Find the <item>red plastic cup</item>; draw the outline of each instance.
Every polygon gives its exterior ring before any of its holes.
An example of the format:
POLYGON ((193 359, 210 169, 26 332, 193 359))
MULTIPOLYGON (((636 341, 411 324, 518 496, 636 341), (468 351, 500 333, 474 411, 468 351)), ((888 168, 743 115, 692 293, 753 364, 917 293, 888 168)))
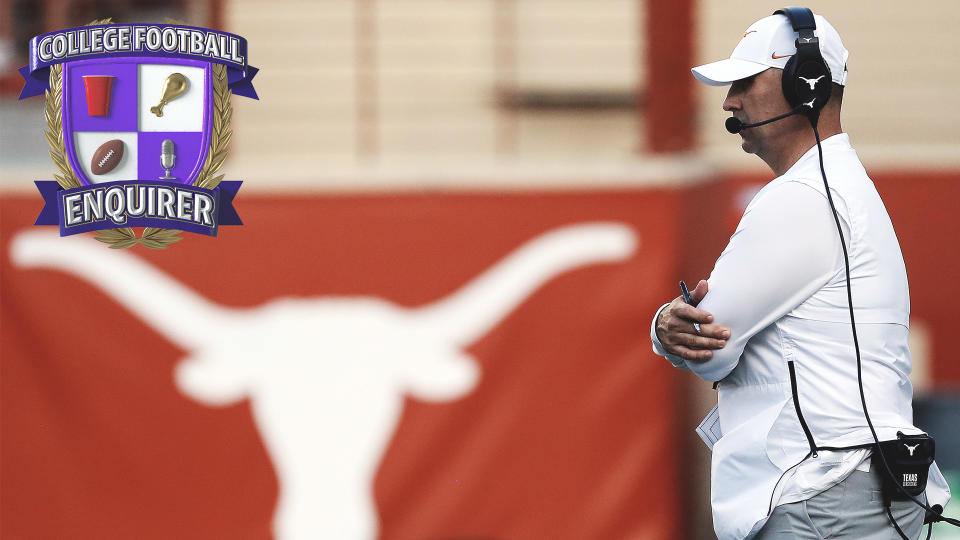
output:
POLYGON ((109 113, 109 108, 112 84, 114 76, 108 75, 84 75, 83 77, 85 88, 88 112, 89 116, 107 116, 109 113))

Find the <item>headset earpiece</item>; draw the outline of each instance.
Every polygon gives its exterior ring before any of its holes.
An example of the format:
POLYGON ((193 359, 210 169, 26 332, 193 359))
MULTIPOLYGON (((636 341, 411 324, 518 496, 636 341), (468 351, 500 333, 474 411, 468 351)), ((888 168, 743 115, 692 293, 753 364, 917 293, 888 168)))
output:
POLYGON ((831 72, 821 54, 818 38, 814 34, 816 23, 812 12, 809 8, 795 7, 786 7, 773 13, 787 16, 793 28, 799 34, 796 43, 796 52, 788 61, 783 70, 782 81, 782 90, 787 101, 792 108, 802 107, 801 111, 815 124, 819 117, 819 113, 829 100, 832 88, 831 72))

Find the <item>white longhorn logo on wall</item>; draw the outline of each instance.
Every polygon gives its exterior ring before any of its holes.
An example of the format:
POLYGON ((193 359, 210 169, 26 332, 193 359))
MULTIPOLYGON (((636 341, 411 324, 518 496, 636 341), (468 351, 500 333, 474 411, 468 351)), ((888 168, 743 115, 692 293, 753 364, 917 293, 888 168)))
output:
POLYGON ((81 277, 104 291, 189 354, 176 367, 176 384, 186 396, 213 407, 250 399, 253 415, 278 477, 280 489, 273 526, 276 537, 283 540, 334 538, 347 540, 375 538, 379 529, 373 493, 374 474, 399 420, 405 395, 438 402, 463 397, 475 388, 480 368, 465 351, 545 282, 563 272, 591 264, 622 260, 633 254, 637 240, 629 226, 613 223, 586 223, 559 228, 531 240, 450 295, 419 308, 404 308, 375 297, 278 298, 257 308, 239 309, 217 305, 138 257, 126 252, 105 250, 89 237, 64 238, 44 231, 22 232, 12 241, 11 256, 17 266, 53 268, 81 277))

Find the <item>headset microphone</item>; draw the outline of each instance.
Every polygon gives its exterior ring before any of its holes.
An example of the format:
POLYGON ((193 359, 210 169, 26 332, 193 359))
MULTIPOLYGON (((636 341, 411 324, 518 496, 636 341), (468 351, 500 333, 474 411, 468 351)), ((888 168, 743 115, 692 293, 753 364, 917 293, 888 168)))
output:
POLYGON ((725 122, 725 127, 728 132, 732 134, 736 134, 745 129, 761 126, 770 123, 783 119, 796 114, 800 113, 804 105, 800 105, 789 112, 757 123, 746 124, 734 117, 728 118, 725 122))

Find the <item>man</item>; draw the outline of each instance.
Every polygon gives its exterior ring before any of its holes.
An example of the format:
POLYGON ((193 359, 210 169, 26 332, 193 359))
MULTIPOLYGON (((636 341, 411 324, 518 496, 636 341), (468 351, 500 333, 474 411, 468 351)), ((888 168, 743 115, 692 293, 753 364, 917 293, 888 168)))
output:
MULTIPOLYGON (((777 176, 753 198, 707 281, 700 281, 691 296, 694 307, 677 298, 657 311, 651 330, 654 351, 679 368, 688 369, 706 380, 717 381, 720 438, 712 447, 711 497, 715 531, 721 540, 749 538, 899 538, 878 495, 883 473, 870 463, 872 438, 861 407, 841 242, 823 183, 815 136, 806 116, 797 115, 740 132, 743 150, 761 158, 777 176)), ((880 440, 895 439, 898 431, 909 434, 923 433, 912 424, 911 362, 908 347, 909 292, 903 258, 887 211, 840 125, 840 114, 848 54, 836 30, 821 16, 815 16, 816 35, 833 84, 832 95, 818 117, 824 164, 849 255, 852 289, 867 406, 880 440)), ((693 68, 696 79, 711 85, 731 85, 722 108, 744 124, 759 122, 791 111, 781 88, 782 69, 796 50, 797 35, 786 16, 779 14, 761 19, 748 28, 730 58, 693 68)), ((901 529, 911 538, 919 536, 925 510, 910 501, 893 501, 891 510, 901 529)), ((934 463, 923 502, 946 505, 950 492, 934 463)))

